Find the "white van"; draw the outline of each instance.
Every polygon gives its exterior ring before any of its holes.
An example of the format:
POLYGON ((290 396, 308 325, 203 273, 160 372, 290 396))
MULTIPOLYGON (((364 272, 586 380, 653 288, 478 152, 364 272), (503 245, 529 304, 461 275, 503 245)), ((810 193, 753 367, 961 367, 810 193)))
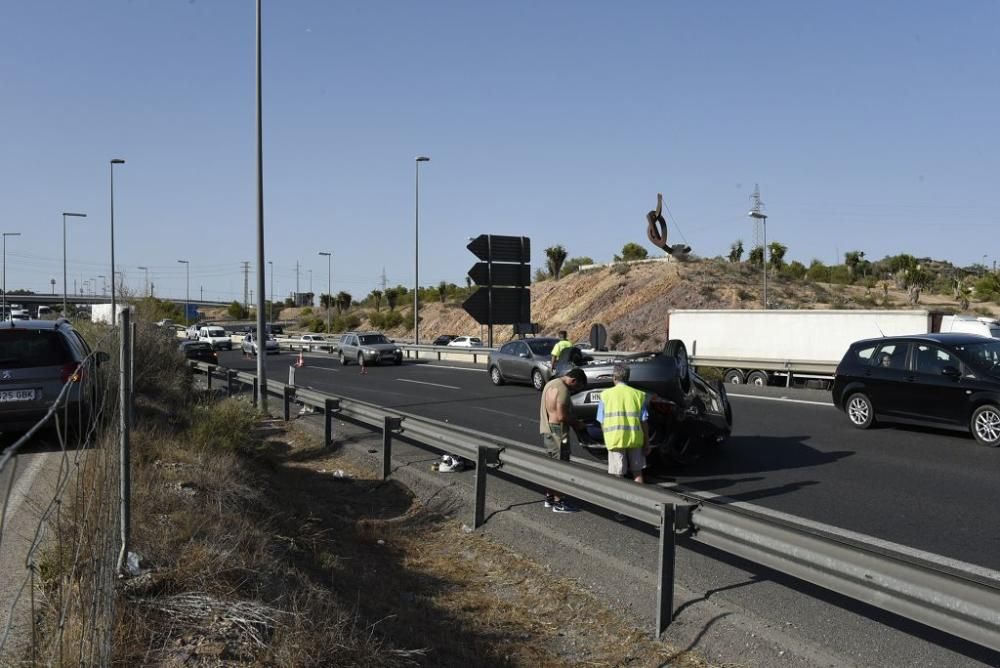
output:
POLYGON ((41 305, 37 307, 37 315, 38 319, 43 319, 47 316, 54 314, 52 310, 49 306, 41 305))
POLYGON ((996 338, 1000 338, 1000 322, 992 318, 971 316, 956 315, 952 316, 943 316, 941 324, 940 332, 957 332, 977 334, 983 336, 996 338))
POLYGON ((221 349, 232 350, 232 342, 229 336, 221 326, 204 326, 199 329, 198 336, 198 341, 203 342, 210 343, 214 349, 221 349))

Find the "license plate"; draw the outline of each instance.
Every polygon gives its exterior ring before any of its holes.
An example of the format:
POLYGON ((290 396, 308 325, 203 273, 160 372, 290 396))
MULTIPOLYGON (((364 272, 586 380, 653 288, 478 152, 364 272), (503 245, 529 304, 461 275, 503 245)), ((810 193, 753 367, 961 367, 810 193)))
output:
POLYGON ((602 391, 592 391, 588 393, 587 402, 590 403, 595 403, 599 402, 601 397, 602 391))
POLYGON ((35 401, 35 390, 31 389, 26 390, 16 390, 0 391, 0 402, 35 401))

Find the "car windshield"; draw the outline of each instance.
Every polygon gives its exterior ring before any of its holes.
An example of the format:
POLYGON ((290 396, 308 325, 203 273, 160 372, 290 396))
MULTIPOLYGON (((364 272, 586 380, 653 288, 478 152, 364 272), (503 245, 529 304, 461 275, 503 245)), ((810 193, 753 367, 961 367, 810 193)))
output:
POLYGON ((552 340, 527 340, 526 342, 533 354, 545 356, 550 354, 556 342, 552 340))
POLYGON ((384 335, 380 334, 374 335, 363 335, 359 337, 361 345, 389 344, 390 342, 384 335))
POLYGON ((1000 370, 1000 340, 984 340, 986 341, 958 345, 954 347, 955 352, 967 363, 975 369, 982 371, 995 371, 1000 370))
POLYGON ((209 328, 207 331, 208 336, 213 337, 222 337, 226 336, 224 328, 219 327, 217 328, 209 328))

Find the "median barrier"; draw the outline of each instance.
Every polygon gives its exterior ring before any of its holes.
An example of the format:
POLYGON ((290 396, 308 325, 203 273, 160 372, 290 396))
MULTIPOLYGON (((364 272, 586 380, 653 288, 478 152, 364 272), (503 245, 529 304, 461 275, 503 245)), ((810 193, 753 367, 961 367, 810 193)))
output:
MULTIPOLYGON (((383 476, 389 476, 392 438, 395 434, 413 443, 458 455, 486 466, 477 472, 473 525, 482 526, 487 468, 545 488, 556 488, 576 498, 658 528, 661 537, 655 636, 659 637, 672 620, 675 533, 724 552, 1000 652, 1000 572, 824 524, 746 504, 722 504, 692 493, 636 484, 579 463, 552 460, 537 449, 509 439, 367 403, 268 381, 267 392, 283 399, 284 418, 289 419, 288 403, 293 400, 322 411, 326 421, 325 438, 332 443, 332 421, 335 414, 383 432, 383 476)), ((224 372, 230 382, 251 385, 257 376, 191 360, 191 367, 201 373, 224 372)))

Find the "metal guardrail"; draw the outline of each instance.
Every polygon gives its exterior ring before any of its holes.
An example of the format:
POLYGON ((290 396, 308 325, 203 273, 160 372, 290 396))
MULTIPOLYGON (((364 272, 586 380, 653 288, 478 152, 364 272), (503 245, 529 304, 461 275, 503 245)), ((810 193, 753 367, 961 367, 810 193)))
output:
MULTIPOLYGON (((363 402, 269 381, 268 392, 283 398, 285 420, 289 417, 291 403, 298 402, 324 411, 326 443, 332 443, 334 417, 339 415, 383 431, 383 476, 390 475, 392 435, 401 434, 413 442, 463 456, 477 462, 475 528, 483 524, 486 472, 491 466, 512 477, 562 492, 660 529, 660 554, 656 634, 661 635, 672 618, 674 541, 676 533, 685 533, 690 539, 1000 652, 1000 572, 917 550, 871 537, 753 506, 712 503, 710 499, 651 486, 640 486, 577 463, 556 461, 522 443, 363 402)), ((192 361, 192 367, 208 374, 210 387, 213 376, 224 373, 231 393, 233 383, 256 385, 256 376, 192 361)))

